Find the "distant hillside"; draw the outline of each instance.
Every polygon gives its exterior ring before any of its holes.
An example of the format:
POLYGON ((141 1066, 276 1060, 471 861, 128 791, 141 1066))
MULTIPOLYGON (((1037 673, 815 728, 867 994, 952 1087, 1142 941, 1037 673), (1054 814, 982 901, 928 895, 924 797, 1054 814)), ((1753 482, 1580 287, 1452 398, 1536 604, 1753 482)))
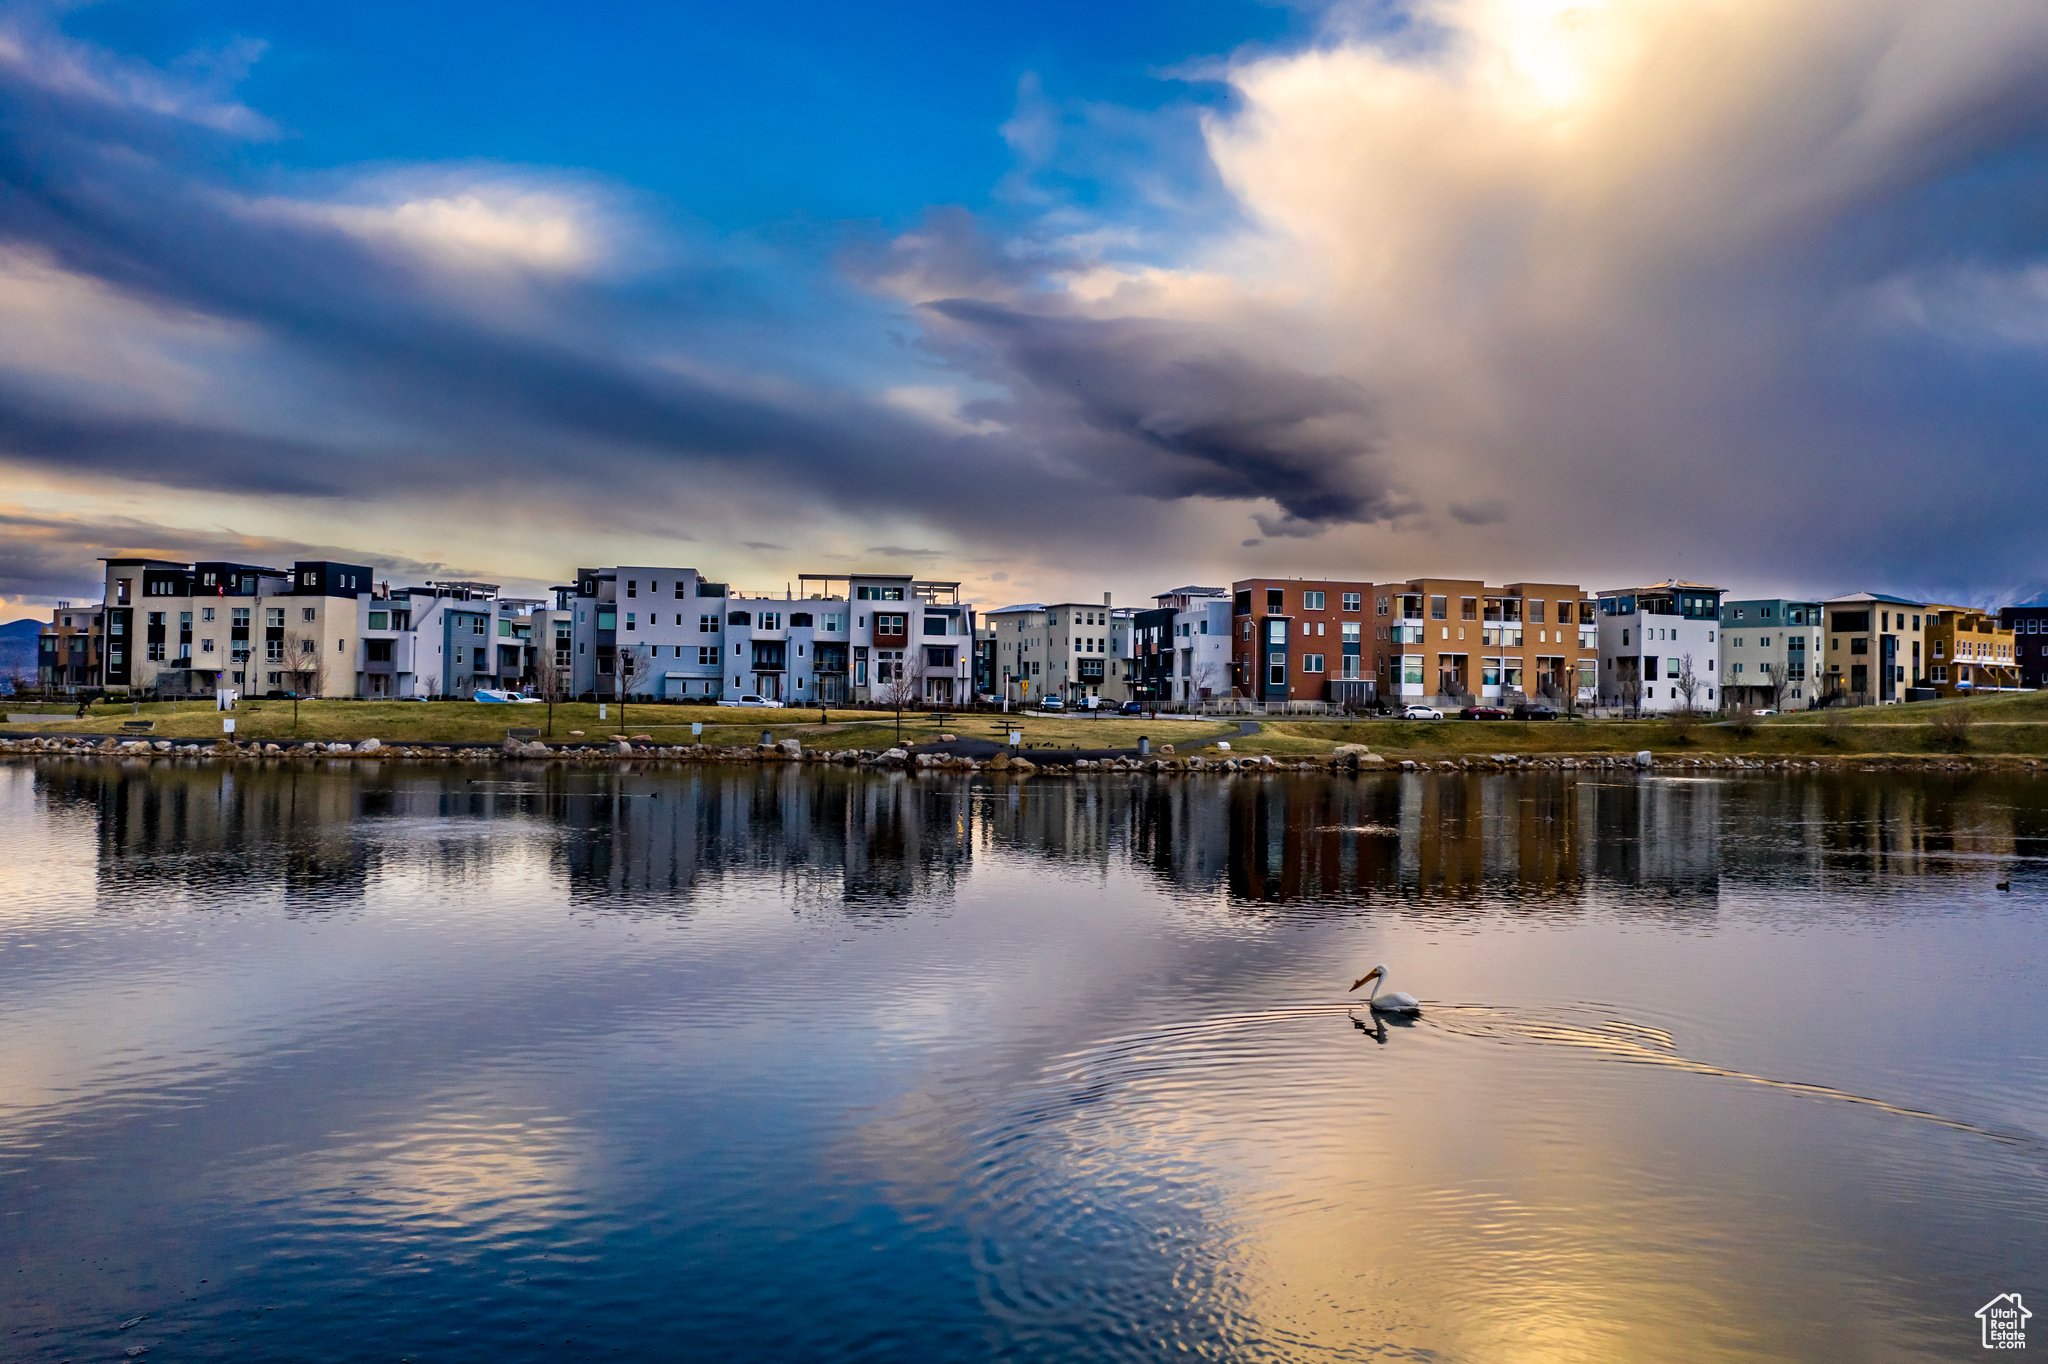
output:
POLYGON ((8 676, 18 671, 33 674, 36 667, 37 636, 45 622, 34 619, 22 619, 0 625, 0 677, 8 676))

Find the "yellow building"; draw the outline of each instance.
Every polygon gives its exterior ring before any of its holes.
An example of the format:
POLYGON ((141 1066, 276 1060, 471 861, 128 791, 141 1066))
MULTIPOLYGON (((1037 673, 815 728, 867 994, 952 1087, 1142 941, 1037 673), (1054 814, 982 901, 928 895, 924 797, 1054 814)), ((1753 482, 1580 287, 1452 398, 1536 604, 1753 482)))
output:
POLYGON ((2015 690, 2021 686, 2015 650, 2014 630, 2000 626, 1996 617, 1986 612, 1963 606, 1931 605, 1926 610, 1926 641, 1929 652, 1925 683, 1943 696, 1967 696, 1995 690, 2015 690))

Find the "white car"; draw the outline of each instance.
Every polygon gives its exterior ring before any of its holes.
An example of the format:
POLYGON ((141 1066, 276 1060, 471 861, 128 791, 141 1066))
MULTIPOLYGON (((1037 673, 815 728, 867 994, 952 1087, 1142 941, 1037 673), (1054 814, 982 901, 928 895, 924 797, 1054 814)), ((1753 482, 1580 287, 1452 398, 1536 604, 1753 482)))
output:
POLYGON ((770 708, 782 708, 783 704, 780 700, 765 699, 757 695, 747 694, 734 699, 721 699, 716 703, 721 707, 770 708))
POLYGON ((510 690, 480 689, 474 691, 473 698, 476 702, 503 704, 542 704, 542 698, 527 696, 510 690))
POLYGON ((1411 720, 1441 720, 1445 717, 1438 709, 1424 705, 1410 705, 1403 710, 1401 718, 1411 720))

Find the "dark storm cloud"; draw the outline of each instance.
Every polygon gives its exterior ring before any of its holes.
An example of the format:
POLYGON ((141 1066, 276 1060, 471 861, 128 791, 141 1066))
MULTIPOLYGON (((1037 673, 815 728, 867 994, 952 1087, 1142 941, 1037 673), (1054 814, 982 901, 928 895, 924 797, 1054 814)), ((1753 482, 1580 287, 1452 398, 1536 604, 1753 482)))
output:
POLYGON ((952 325, 936 331, 938 348, 1012 395, 971 405, 966 415, 991 419, 1057 439, 1062 454, 1087 476, 1123 491, 1150 497, 1274 501, 1284 513, 1261 527, 1270 536, 1312 532, 1332 524, 1376 521, 1397 513, 1400 502, 1371 461, 1373 402, 1365 390, 1343 378, 1307 374, 1247 357, 1200 329, 1148 320, 1050 316, 957 297, 925 305, 952 325))
POLYGON ((223 559, 285 567, 300 559, 370 564, 376 572, 394 582, 418 582, 428 578, 472 576, 464 566, 379 555, 348 545, 309 543, 262 535, 242 534, 225 527, 209 531, 167 526, 136 518, 101 516, 67 516, 0 506, 0 597, 98 599, 103 575, 101 556, 131 555, 181 561, 223 559))

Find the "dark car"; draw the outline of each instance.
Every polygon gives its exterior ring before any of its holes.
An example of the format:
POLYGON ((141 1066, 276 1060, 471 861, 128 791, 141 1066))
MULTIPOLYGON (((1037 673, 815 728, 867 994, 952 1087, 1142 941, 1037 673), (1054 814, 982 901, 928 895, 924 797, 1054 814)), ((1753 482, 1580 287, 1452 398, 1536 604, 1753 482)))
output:
POLYGON ((1559 719, 1559 713, 1552 707, 1539 703, 1525 703, 1515 706, 1513 713, 1515 719, 1529 721, 1549 721, 1559 719))
POLYGON ((1460 710, 1459 715, 1462 720, 1505 720, 1509 718, 1509 712, 1502 708, 1491 706, 1476 705, 1466 707, 1460 710))
POLYGON ((1144 711, 1143 703, 1135 700, 1125 702, 1121 708, 1121 713, 1128 715, 1141 715, 1144 711))
POLYGON ((270 689, 263 694, 263 699, 270 700, 291 700, 296 699, 296 693, 290 690, 270 689))

